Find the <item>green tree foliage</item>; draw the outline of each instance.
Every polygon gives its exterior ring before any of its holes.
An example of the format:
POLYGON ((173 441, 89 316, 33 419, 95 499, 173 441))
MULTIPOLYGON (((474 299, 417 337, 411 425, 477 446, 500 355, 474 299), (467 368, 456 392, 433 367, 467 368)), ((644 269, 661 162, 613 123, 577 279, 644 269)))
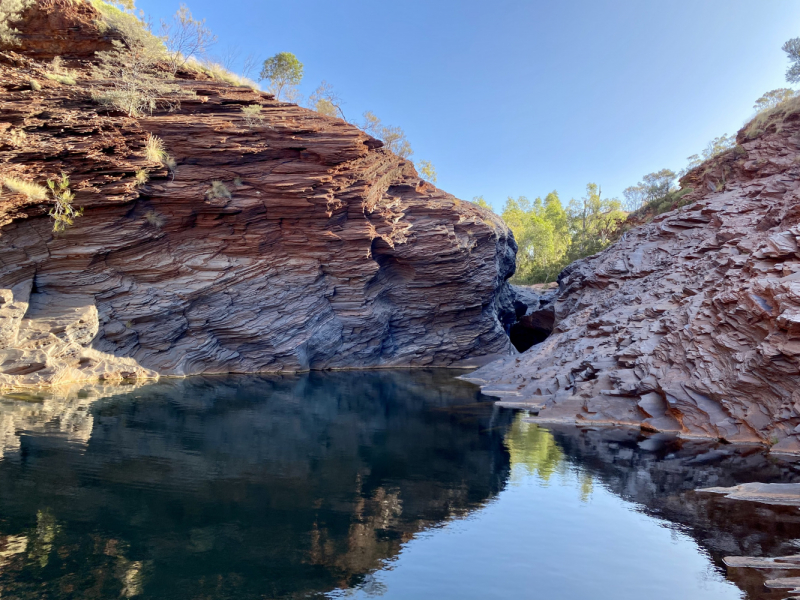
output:
POLYGON ((625 199, 624 209, 629 212, 633 212, 654 201, 665 196, 668 192, 674 188, 674 183, 677 176, 671 169, 663 169, 659 171, 645 175, 642 180, 637 185, 626 188, 623 192, 625 199))
POLYGON ((276 99, 280 100, 282 95, 292 97, 296 91, 296 87, 301 82, 303 75, 303 65, 294 54, 286 52, 282 52, 264 61, 260 76, 260 80, 269 80, 270 84, 269 91, 274 94, 276 99))
POLYGON ((473 203, 490 212, 494 212, 492 208, 482 195, 473 197, 472 202, 473 203))
POLYGON ((754 109, 759 112, 777 107, 780 104, 796 96, 796 92, 794 90, 787 88, 779 88, 774 90, 767 92, 757 99, 754 105, 754 109))
POLYGON ((26 8, 32 4, 34 0, 0 0, 0 45, 15 45, 18 40, 18 32, 11 24, 18 20, 22 13, 26 8))
POLYGON ((786 73, 786 80, 790 83, 796 83, 800 82, 800 37, 788 40, 782 47, 783 50, 787 55, 790 61, 790 65, 786 73))
MULTIPOLYGON (((543 198, 537 198, 531 202, 526 197, 508 198, 501 215, 504 221, 512 230, 518 245, 517 270, 514 279, 516 283, 543 283, 555 280, 559 272, 571 262, 598 252, 611 244, 614 234, 627 215, 621 208, 621 203, 615 199, 602 199, 599 187, 595 184, 587 184, 587 195, 580 200, 572 200, 565 209, 556 191, 543 198)), ((480 204, 481 198, 477 198, 476 203, 480 204)))
POLYGON ((385 147, 395 154, 403 158, 408 158, 413 155, 413 151, 406 137, 404 132, 400 127, 388 126, 383 125, 380 119, 370 111, 368 111, 363 114, 365 120, 361 128, 384 142, 385 147))
POLYGON ((591 182, 587 187, 586 195, 579 201, 571 200, 568 209, 572 238, 568 252, 569 262, 597 253, 610 245, 614 234, 627 215, 622 209, 621 202, 616 199, 602 199, 600 187, 591 182))
POLYGON ((429 161, 425 160, 421 160, 417 165, 417 169, 421 177, 425 180, 431 183, 435 184, 437 181, 437 174, 434 165, 429 161))
POLYGON ((504 221, 512 230, 518 245, 516 281, 536 283, 552 281, 566 264, 568 251, 571 240, 569 225, 569 216, 563 207, 556 192, 552 192, 543 199, 537 198, 532 202, 523 196, 516 199, 509 197, 505 204, 501 215, 504 221))

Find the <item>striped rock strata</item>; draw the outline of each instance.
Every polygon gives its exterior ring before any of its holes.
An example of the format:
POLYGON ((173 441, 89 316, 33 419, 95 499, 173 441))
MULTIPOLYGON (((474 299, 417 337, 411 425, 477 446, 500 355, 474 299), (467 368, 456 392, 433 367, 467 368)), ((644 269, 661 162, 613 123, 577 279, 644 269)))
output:
MULTIPOLYGON (((78 55, 65 57, 67 67, 76 70, 77 84, 69 87, 43 77, 48 66, 20 52, 0 52, 0 179, 11 176, 41 183, 63 172, 69 176, 76 204, 86 211, 67 231, 55 236, 47 212, 52 204, 3 191, 0 211, 0 386, 36 386, 87 379, 118 379, 223 372, 257 372, 360 367, 456 365, 511 350, 502 320, 514 319, 507 279, 513 273, 516 247, 510 231, 491 213, 459 200, 420 179, 411 163, 382 148, 382 143, 348 123, 276 100, 267 94, 179 72, 180 108, 137 119, 99 107, 90 96, 106 83, 91 78, 84 42, 78 55), (177 163, 174 173, 144 157, 147 133, 158 134, 177 163), (261 105, 261 119, 246 121, 242 106, 261 105), (213 180, 225 183, 231 198, 210 195, 213 180), (146 169, 151 181, 137 187, 135 172, 146 169), (30 79, 41 81, 41 91, 31 90, 30 79)), ((67 11, 69 2, 42 0, 40 7, 67 11)), ((39 45, 34 56, 47 52, 39 45)))
POLYGON ((550 338, 518 357, 507 357, 468 376, 489 393, 538 412, 537 421, 588 424, 621 424, 730 441, 770 444, 774 451, 800 452, 800 146, 800 125, 795 114, 754 140, 739 134, 739 145, 686 176, 681 184, 694 190, 683 199, 689 204, 632 230, 607 251, 572 264, 559 276, 559 290, 555 305, 555 328, 550 338))

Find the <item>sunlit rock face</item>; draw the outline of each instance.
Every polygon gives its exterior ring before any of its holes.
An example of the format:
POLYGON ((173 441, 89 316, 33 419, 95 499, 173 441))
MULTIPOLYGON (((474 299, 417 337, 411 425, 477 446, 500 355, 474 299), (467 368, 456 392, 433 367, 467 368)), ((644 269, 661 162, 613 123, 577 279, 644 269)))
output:
POLYGON ((681 200, 689 204, 625 233, 619 242, 598 255, 573 263, 560 275, 553 334, 521 356, 500 360, 472 375, 487 393, 512 401, 537 405, 541 422, 625 424, 695 436, 768 444, 780 452, 800 452, 800 247, 800 154, 798 121, 788 121, 776 133, 774 124, 762 137, 750 140, 739 134, 739 145, 683 178, 683 186, 694 190, 681 200))
MULTIPOLYGON (((179 78, 181 108, 137 119, 98 107, 91 99, 90 63, 82 53, 62 55, 78 73, 76 86, 64 86, 43 77, 45 65, 26 56, 24 46, 0 56, 0 174, 42 183, 64 171, 84 213, 62 235, 53 235, 48 201, 35 201, 5 190, 0 215, 0 282, 4 301, 0 306, 2 345, 0 385, 40 385, 85 379, 149 378, 159 374, 286 371, 354 367, 451 365, 511 350, 501 321, 514 312, 506 280, 513 273, 516 247, 511 233, 493 213, 459 200, 420 179, 411 163, 385 150, 380 142, 346 122, 274 100, 271 95, 212 81, 179 78), (149 133, 158 135, 178 165, 173 172, 145 158, 145 141, 149 133), (261 119, 245 119, 242 107, 261 105, 261 119), (146 169, 150 182, 137 186, 134 174, 146 169), (29 88, 32 76, 41 79, 42 91, 29 88), (80 308, 67 314, 53 314, 64 307, 80 308)), ((62 38, 81 30, 64 28, 62 38)))
POLYGON ((20 431, 17 448, 8 448, 0 465, 0 592, 3 598, 125 597, 224 598, 302 597, 368 582, 370 574, 398 555, 401 545, 421 530, 479 509, 504 487, 510 468, 503 434, 512 416, 479 401, 478 389, 453 378, 454 372, 413 370, 166 380, 99 399, 91 409, 91 435, 79 445, 56 430, 57 415, 47 415, 40 427, 12 410, 7 413, 20 431))

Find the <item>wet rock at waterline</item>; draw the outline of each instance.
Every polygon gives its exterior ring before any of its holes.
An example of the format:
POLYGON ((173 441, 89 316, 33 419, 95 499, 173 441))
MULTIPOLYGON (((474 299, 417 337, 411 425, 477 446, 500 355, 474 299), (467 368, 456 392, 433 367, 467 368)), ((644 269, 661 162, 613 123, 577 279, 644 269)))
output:
POLYGON ((179 72, 180 108, 137 118, 98 106, 90 97, 95 86, 85 49, 90 5, 42 2, 41 10, 60 11, 58 20, 38 16, 29 23, 49 22, 66 65, 76 72, 76 85, 65 86, 42 76, 48 66, 31 58, 48 54, 41 38, 26 56, 27 23, 19 23, 23 46, 0 54, 0 177, 16 177, 40 184, 64 171, 84 213, 62 235, 53 235, 48 203, 4 190, 0 216, 0 336, 0 387, 49 385, 68 381, 142 379, 164 374, 287 371, 328 368, 468 365, 512 350, 505 329, 513 320, 513 300, 505 280, 513 274, 516 246, 512 235, 496 215, 454 197, 421 180, 411 163, 382 148, 383 144, 347 122, 275 100, 271 95, 215 81, 194 73, 179 72), (173 171, 145 157, 145 139, 156 133, 178 165, 173 171), (82 36, 76 53, 63 52, 63 41, 73 34, 82 36), (261 106, 259 119, 245 119, 242 107, 261 106), (137 184, 136 172, 145 171, 150 181, 137 184), (31 90, 30 79, 41 80, 41 91, 31 90))
POLYGON ((683 186, 694 190, 682 198, 687 205, 627 232, 616 244, 600 254, 573 263, 559 277, 553 333, 520 356, 508 357, 482 368, 467 378, 482 385, 484 392, 511 402, 541 406, 536 420, 550 423, 619 424, 729 441, 768 444, 776 452, 800 452, 800 201, 800 149, 797 143, 800 125, 795 119, 751 141, 739 133, 739 145, 684 177, 683 186))
POLYGON ((800 483, 787 484, 783 483, 746 483, 732 487, 714 487, 697 490, 701 492, 723 494, 726 498, 769 504, 800 507, 800 483))

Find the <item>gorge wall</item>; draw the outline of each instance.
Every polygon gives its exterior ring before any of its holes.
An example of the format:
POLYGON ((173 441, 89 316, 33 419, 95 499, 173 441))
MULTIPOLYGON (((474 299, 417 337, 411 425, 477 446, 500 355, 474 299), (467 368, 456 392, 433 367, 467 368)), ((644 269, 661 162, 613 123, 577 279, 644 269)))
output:
POLYGON ((787 109, 786 118, 770 121, 765 132, 752 139, 740 131, 737 146, 686 175, 681 184, 694 190, 682 199, 687 205, 631 230, 606 251, 574 263, 560 275, 553 332, 547 340, 518 357, 506 357, 467 376, 483 386, 485 392, 539 412, 536 421, 588 424, 619 424, 737 442, 767 443, 775 451, 800 452, 800 203, 800 114, 787 109))
POLYGON ((53 204, 3 190, 0 211, 0 386, 37 386, 75 380, 135 378, 222 372, 255 372, 362 367, 463 365, 511 349, 502 322, 514 316, 507 280, 514 271, 516 244, 499 218, 420 179, 411 163, 384 149, 382 143, 347 122, 274 100, 274 96, 188 72, 177 73, 179 107, 138 118, 99 106, 91 96, 108 83, 92 78, 93 51, 108 49, 109 41, 97 28, 98 15, 90 5, 62 0, 40 0, 18 25, 23 45, 0 53, 0 178, 15 177, 40 184, 65 172, 84 214, 62 233, 55 235, 47 212, 53 204), (173 171, 145 157, 145 140, 150 133, 158 135, 177 164, 173 171), (39 59, 60 55, 77 80, 74 86, 47 79, 48 64, 39 59), (213 180, 224 183, 231 196, 211 194, 213 180), (246 119, 242 107, 261 105, 259 118, 246 119), (150 182, 137 185, 135 173, 146 169, 150 182))

